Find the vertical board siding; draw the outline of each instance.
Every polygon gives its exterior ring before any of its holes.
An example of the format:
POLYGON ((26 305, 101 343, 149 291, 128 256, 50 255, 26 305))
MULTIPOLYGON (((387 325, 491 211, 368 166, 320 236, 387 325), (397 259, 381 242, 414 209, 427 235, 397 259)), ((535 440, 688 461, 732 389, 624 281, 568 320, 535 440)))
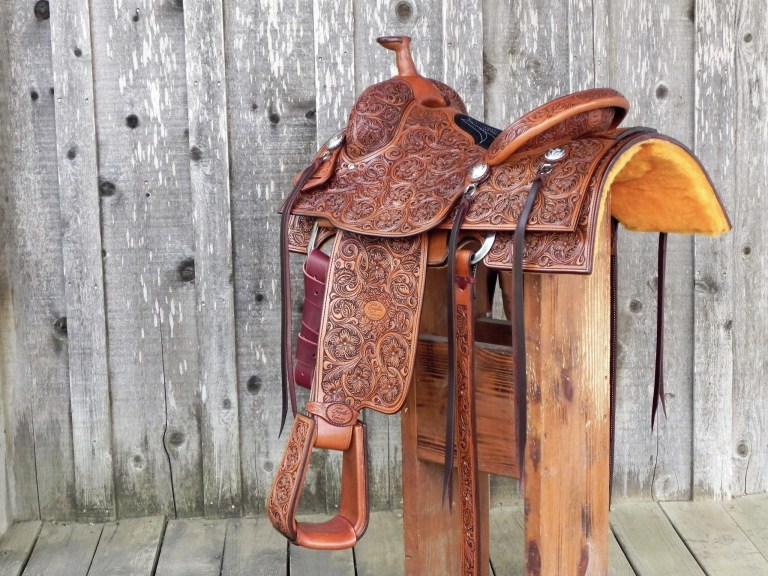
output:
MULTIPOLYGON (((667 417, 659 413, 654 431, 650 428, 656 336, 657 268, 657 235, 626 232, 622 228, 619 239, 618 348, 618 405, 635 408, 618 412, 616 422, 615 496, 621 498, 632 494, 663 499, 690 498, 692 425, 691 421, 693 348, 691 331, 693 307, 692 281, 693 263, 692 238, 672 235, 668 244, 665 319, 665 342, 674 342, 674 352, 667 351, 665 363, 667 417)), ((655 127, 693 147, 693 116, 690 104, 693 98, 693 8, 688 0, 636 3, 627 6, 607 2, 610 36, 599 38, 599 43, 608 54, 603 60, 607 64, 597 77, 598 84, 612 86, 628 97, 631 107, 624 125, 655 127)))
MULTIPOLYGON (((351 107, 363 89, 394 74, 394 57, 374 42, 381 35, 410 34, 418 70, 457 88, 472 115, 502 129, 527 111, 559 95, 595 86, 611 86, 626 94, 633 108, 625 125, 651 125, 695 148, 721 193, 736 230, 722 239, 671 237, 669 246, 666 321, 667 416, 650 432, 656 301, 656 242, 653 235, 620 233, 619 380, 614 498, 719 498, 768 490, 768 451, 764 427, 768 393, 759 383, 768 368, 761 347, 768 320, 765 309, 766 233, 760 223, 766 178, 768 17, 758 0, 733 5, 711 1, 667 0, 622 5, 605 1, 406 0, 369 2, 361 0, 151 0, 96 2, 10 0, 0 7, 0 93, 7 104, 0 113, 0 242, 0 359, 9 515, 15 519, 103 519, 159 514, 182 517, 260 514, 286 439, 277 437, 280 417, 280 293, 277 209, 320 143, 344 126, 351 107)), ((371 502, 377 509, 400 506, 402 475, 399 418, 368 412, 371 502)), ((308 477, 301 509, 332 513, 338 504, 340 461, 338 453, 318 450, 308 477)), ((293 257, 293 315, 298 325, 302 294, 299 257, 293 257)), ((510 487, 495 483, 497 501, 510 487)))
POLYGON ((13 348, 16 355, 8 372, 11 378, 5 389, 8 449, 7 468, 12 515, 16 519, 75 519, 75 482, 70 405, 65 295, 62 256, 62 231, 59 207, 55 118, 55 94, 52 69, 50 20, 45 13, 35 14, 32 3, 19 1, 5 4, 8 18, 3 20, 8 46, 8 81, 2 84, 7 96, 10 139, 6 140, 9 171, 7 178, 9 196, 7 205, 10 241, 3 246, 9 266, 14 319, 9 337, 14 339, 13 348))
POLYGON ((94 46, 94 69, 102 228, 112 409, 115 488, 119 515, 125 517, 161 514, 202 515, 201 404, 198 379, 195 272, 190 183, 184 30, 184 15, 180 5, 173 0, 144 0, 132 4, 92 2, 91 26, 94 46))
MULTIPOLYGON (((293 176, 309 162, 316 148, 313 17, 311 1, 305 0, 270 2, 249 0, 225 5, 226 81, 229 122, 231 213, 234 256, 237 363, 240 397, 240 444, 244 513, 263 512, 265 500, 281 457, 286 435, 278 439, 281 406, 280 391, 280 332, 279 217, 277 210, 283 198, 289 193, 293 176)), ((314 465, 305 492, 304 502, 314 509, 325 510, 324 484, 314 465)), ((294 284, 294 320, 300 305, 300 284, 294 284)))
MULTIPOLYGON (((695 241, 694 342, 694 377, 692 470, 693 468, 693 498, 729 498, 733 492, 733 413, 736 385, 734 368, 737 352, 734 347, 734 330, 745 330, 734 324, 734 304, 745 279, 735 277, 734 262, 736 239, 744 232, 737 228, 724 238, 715 240, 700 238, 695 241)), ((705 0, 696 4, 696 35, 695 150, 708 170, 730 212, 732 224, 737 227, 744 216, 737 193, 738 171, 744 168, 736 162, 740 151, 736 138, 740 127, 750 130, 740 117, 741 108, 722 98, 727 94, 736 94, 735 45, 735 8, 734 4, 705 0)), ((751 385, 748 394, 748 403, 761 395, 760 387, 751 385)), ((757 319, 750 310, 750 323, 757 319)), ((765 142, 759 155, 765 157, 765 142)))
POLYGON ((222 1, 190 0, 184 3, 190 150, 193 227, 195 234, 195 273, 197 292, 197 307, 199 378, 202 403, 202 429, 204 508, 207 516, 239 515, 242 501, 241 484, 237 376, 235 360, 235 332, 232 248, 230 212, 229 158, 225 68, 224 54, 224 17, 222 1))
POLYGON ((767 208, 764 187, 768 179, 768 163, 762 150, 768 141, 768 18, 764 4, 751 1, 742 3, 736 15, 734 34, 736 61, 735 71, 738 123, 736 130, 736 181, 733 190, 743 192, 729 196, 735 215, 731 251, 734 279, 739 285, 732 293, 739 305, 733 307, 732 333, 734 354, 733 361, 733 425, 731 442, 727 448, 733 457, 733 496, 768 492, 768 393, 762 383, 768 371, 768 359, 764 352, 768 309, 760 303, 768 302, 768 231, 762 217, 767 208))
POLYGON ((51 38, 54 79, 56 127, 56 152, 62 232, 61 245, 63 256, 69 368, 77 509, 78 519, 98 522, 115 517, 115 508, 112 466, 111 425, 107 373, 106 336, 99 208, 97 192, 97 171, 89 4, 78 0, 66 0, 53 3, 51 15, 51 38))

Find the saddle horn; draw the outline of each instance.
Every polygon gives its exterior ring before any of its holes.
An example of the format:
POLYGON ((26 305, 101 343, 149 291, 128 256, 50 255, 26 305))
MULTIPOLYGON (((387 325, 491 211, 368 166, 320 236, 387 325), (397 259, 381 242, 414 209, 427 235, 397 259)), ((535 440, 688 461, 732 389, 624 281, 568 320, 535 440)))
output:
POLYGON ((432 81, 420 75, 416 69, 410 49, 411 38, 407 36, 386 36, 377 38, 377 42, 386 49, 394 51, 396 55, 396 63, 398 71, 398 76, 410 85, 416 99, 425 107, 445 107, 449 104, 446 98, 435 85, 432 81))

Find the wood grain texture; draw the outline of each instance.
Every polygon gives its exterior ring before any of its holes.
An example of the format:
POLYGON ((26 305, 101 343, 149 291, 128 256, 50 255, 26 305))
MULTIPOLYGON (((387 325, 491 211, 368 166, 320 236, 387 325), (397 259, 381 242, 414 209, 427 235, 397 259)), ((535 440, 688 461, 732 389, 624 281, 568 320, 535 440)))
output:
POLYGON ((19 576, 22 572, 28 561, 42 528, 42 521, 31 521, 14 524, 0 538, 0 576, 19 576))
POLYGON ((191 185, 195 243, 195 280, 197 291, 198 356, 200 369, 199 378, 202 407, 202 432, 204 509, 207 516, 228 516, 240 514, 242 495, 238 410, 239 401, 236 362, 234 283, 230 203, 229 166, 229 142, 224 51, 224 18, 223 1, 187 0, 184 4, 187 86, 187 99, 189 122, 191 185))
MULTIPOLYGON (((693 351, 691 329, 693 322, 693 296, 691 282, 693 271, 692 238, 672 235, 668 244, 665 319, 665 342, 674 342, 672 352, 668 350, 665 360, 667 418, 660 412, 655 428, 651 431, 651 402, 654 375, 657 268, 657 234, 630 234, 622 229, 619 236, 618 355, 616 442, 614 473, 614 497, 642 496, 663 499, 684 499, 690 496, 691 474, 690 445, 692 441, 692 379, 693 351)), ((596 32, 602 66, 598 67, 597 84, 610 86, 622 92, 631 102, 630 112, 622 126, 651 126, 688 144, 693 142, 693 119, 689 111, 693 93, 693 15, 689 1, 680 0, 622 6, 608 2, 604 6, 609 24, 608 37, 596 32)))
POLYGON ((91 565, 88 571, 88 576, 152 576, 159 556, 165 525, 165 518, 161 516, 142 518, 131 518, 105 524, 91 565))
POLYGON ((667 502, 660 505, 674 526, 676 530, 706 574, 745 574, 764 575, 768 574, 768 560, 760 552, 726 511, 720 502, 667 502))
POLYGON ((482 120, 484 115, 483 52, 483 15, 482 0, 445 0, 443 4, 443 74, 440 79, 458 92, 466 106, 469 115, 482 120))
MULTIPOLYGON (((280 422, 280 292, 278 242, 279 218, 277 210, 282 198, 290 192, 293 177, 308 164, 316 149, 314 60, 312 50, 313 21, 311 3, 306 0, 291 0, 272 4, 249 0, 238 3, 225 11, 226 25, 227 84, 231 166, 230 173, 231 207, 235 284, 237 364, 239 376, 241 453, 244 511, 250 513, 261 512, 286 440, 278 438, 280 422)), ((326 509, 325 491, 316 496, 313 488, 324 483, 314 465, 308 478, 303 501, 317 511, 326 509)), ((294 319, 300 306, 300 274, 294 273, 294 319)))
POLYGON ((275 530, 266 517, 262 516, 257 518, 248 518, 232 519, 228 521, 221 576, 282 576, 288 572, 288 542, 280 533, 275 530))
MULTIPOLYGON (((9 185, 11 170, 9 160, 11 152, 8 145, 10 141, 8 107, 4 105, 0 110, 0 247, 0 296, 0 325, 6 328, 0 332, 0 407, 0 429, 7 430, 7 421, 10 416, 4 392, 12 386, 14 365, 16 354, 16 334, 13 307, 13 297, 11 289, 11 271, 6 247, 12 244, 11 226, 9 210, 10 192, 9 185)), ((3 533, 8 528, 10 521, 8 474, 8 439, 5 433, 0 438, 0 529, 3 533)), ((0 50, 2 54, 8 55, 8 3, 0 7, 0 36, 0 50)), ((7 56, 0 59, 0 97, 7 101, 10 97, 7 88, 10 83, 10 76, 7 56)))
MULTIPOLYGON (((728 349, 719 348, 710 352, 722 363, 720 370, 727 369, 729 362, 733 363, 732 437, 729 447, 724 440, 716 446, 732 456, 733 474, 731 493, 735 496, 768 492, 768 423, 764 420, 768 410, 768 392, 759 383, 768 369, 768 359, 761 344, 768 328, 768 312, 765 307, 750 304, 768 300, 768 291, 765 280, 768 274, 768 232, 760 216, 768 207, 768 165, 764 159, 768 141, 768 124, 765 119, 768 102, 768 64, 764 55, 768 49, 768 15, 763 4, 750 0, 741 4, 736 12, 731 47, 735 50, 734 93, 738 95, 736 103, 733 188, 727 189, 725 201, 733 212, 733 230, 726 242, 708 247, 720 256, 721 251, 730 249, 729 259, 732 276, 723 278, 722 290, 730 293, 733 299, 732 320, 729 331, 734 352, 731 360, 728 349), (737 192, 749 189, 749 194, 737 192)), ((700 417, 709 419, 718 408, 714 404, 700 417)), ((705 263, 708 258, 705 252, 702 256, 705 263)), ((729 320, 725 319, 723 326, 728 327, 729 320)), ((718 106, 725 107, 721 98, 718 106)), ((717 330, 715 338, 723 335, 717 330)), ((718 48, 725 51, 727 45, 718 48)), ((716 121, 723 116, 715 115, 716 121)))
POLYGON ((15 2, 3 5, 8 17, 2 21, 7 33, 9 82, 6 86, 8 128, 13 136, 4 146, 8 154, 9 175, 6 184, 9 195, 4 207, 7 216, 9 240, 4 246, 10 278, 10 290, 4 297, 13 299, 13 318, 8 334, 15 355, 5 367, 10 378, 4 391, 4 401, 8 416, 8 475, 10 504, 13 518, 19 520, 58 518, 69 519, 76 517, 75 488, 68 366, 68 346, 66 334, 66 309, 61 239, 63 234, 59 205, 54 93, 51 57, 50 21, 38 21, 29 3, 15 2))
MULTIPOLYGON (((716 499, 728 498, 733 492, 733 418, 735 385, 734 362, 734 308, 737 296, 734 263, 736 231, 719 239, 700 238, 695 241, 694 341, 694 392, 693 405, 692 494, 693 498, 716 499)), ((732 4, 713 1, 696 2, 696 61, 694 110, 695 114, 695 151, 709 171, 715 185, 720 191, 728 208, 739 210, 736 201, 737 172, 745 167, 737 165, 735 143, 737 131, 736 108, 721 97, 735 90, 735 8, 732 4)), ((731 213, 737 228, 742 212, 731 213)))
POLYGON ((525 537, 526 572, 546 574, 606 573, 608 569, 609 406, 610 260, 610 200, 605 198, 596 223, 594 246, 595 253, 592 274, 583 276, 559 274, 527 275, 525 287, 525 313, 528 366, 527 399, 528 413, 523 495, 526 514, 525 537))
POLYGON ((28 563, 24 571, 24 576, 82 576, 87 573, 97 547, 103 526, 102 524, 50 523, 44 523, 28 563))
POLYGON ((656 503, 634 503, 617 506, 611 513, 611 527, 617 540, 638 576, 696 575, 702 576, 704 573, 680 539, 672 525, 656 503))
POLYGON ((227 525, 227 520, 173 520, 168 523, 163 540, 162 548, 154 576, 185 576, 193 574, 197 576, 218 576, 221 571, 227 525))
POLYGON ((609 540, 608 544, 609 550, 609 567, 608 574, 611 576, 634 576, 636 574, 628 560, 624 554, 613 532, 609 533, 609 540))
POLYGON ((568 26, 569 18, 568 1, 560 0, 555 3, 539 1, 512 4, 499 0, 486 0, 483 4, 483 29, 485 97, 485 122, 503 129, 518 117, 551 99, 569 92, 571 59, 568 26))
MULTIPOLYGON (((515 450, 517 434, 514 425, 514 411, 513 376, 511 349, 498 346, 482 345, 475 348, 475 372, 478 440, 477 445, 479 469, 490 474, 519 478, 519 467, 515 450)), ((448 354, 448 346, 445 339, 423 335, 418 345, 414 379, 417 384, 414 392, 419 416, 417 420, 417 438, 419 459, 440 464, 444 461, 445 441, 445 425, 448 354)), ((505 326, 500 328, 508 333, 512 328, 505 326)))
POLYGON ((62 234, 61 240, 64 273, 72 423, 77 511, 78 518, 85 521, 103 521, 116 516, 112 465, 112 443, 109 386, 107 370, 105 314, 97 172, 95 118, 89 4, 74 0, 54 3, 51 7, 51 39, 54 76, 56 127, 56 143, 62 234))
POLYGON ((203 514, 200 420, 201 404, 198 375, 194 247, 190 187, 184 32, 184 18, 180 4, 171 0, 144 0, 130 5, 97 1, 91 5, 91 25, 94 47, 94 71, 102 228, 113 427, 115 492, 120 517, 160 514, 191 516, 203 514))

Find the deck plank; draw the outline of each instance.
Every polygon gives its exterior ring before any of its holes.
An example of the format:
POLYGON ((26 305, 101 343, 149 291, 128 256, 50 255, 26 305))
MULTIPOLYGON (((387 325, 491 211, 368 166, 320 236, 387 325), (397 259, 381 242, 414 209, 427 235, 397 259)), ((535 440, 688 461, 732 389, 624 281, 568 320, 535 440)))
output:
POLYGON ((706 573, 713 575, 747 574, 751 576, 768 576, 768 561, 748 538, 736 522, 728 513, 720 502, 665 502, 661 507, 675 527, 683 540, 706 573))
POLYGON ((365 535, 355 547, 355 564, 357 571, 357 576, 377 576, 383 574, 390 576, 404 576, 404 540, 402 511, 380 511, 371 513, 369 525, 365 535))
POLYGON ((24 576, 85 576, 91 563, 102 532, 103 524, 45 523, 43 526, 31 556, 24 572, 24 576))
POLYGON ((609 532, 609 576, 636 576, 636 574, 620 546, 613 532, 609 532))
POLYGON ((18 576, 26 564, 41 531, 42 521, 30 521, 12 525, 0 538, 0 576, 18 576))
POLYGON ((156 576, 219 576, 221 570, 227 524, 226 520, 183 519, 170 521, 166 529, 161 552, 157 567, 156 576))
POLYGON ((611 526, 618 542, 638 576, 668 576, 672 574, 679 576, 702 576, 704 573, 678 536, 672 525, 656 503, 633 503, 617 505, 611 515, 611 526))
POLYGON ((288 545, 286 539, 274 529, 265 516, 255 518, 230 519, 228 524, 226 536, 225 551, 222 572, 222 576, 284 576, 287 572, 287 557, 288 545))
POLYGON ((159 556, 165 525, 165 516, 154 516, 145 518, 131 518, 105 524, 88 576, 151 576, 153 572, 159 556))
POLYGON ((768 494, 740 498, 722 504, 725 509, 736 522, 753 544, 764 556, 768 558, 768 494))

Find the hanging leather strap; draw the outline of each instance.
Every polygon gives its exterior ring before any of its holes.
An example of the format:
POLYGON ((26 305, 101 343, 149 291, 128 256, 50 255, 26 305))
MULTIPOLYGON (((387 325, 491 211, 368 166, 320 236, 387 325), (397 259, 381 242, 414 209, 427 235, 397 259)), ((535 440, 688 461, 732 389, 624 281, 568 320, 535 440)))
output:
POLYGON ((544 177, 551 171, 551 165, 545 164, 538 172, 532 184, 523 209, 520 215, 515 229, 513 247, 513 268, 512 289, 513 293, 512 324, 512 346, 514 365, 515 415, 516 419, 518 444, 517 448, 518 462, 521 473, 521 480, 524 480, 524 463, 527 429, 527 372, 525 338, 524 304, 523 260, 525 245, 525 235, 528 221, 532 208, 543 182, 544 177))
POLYGON ((651 424, 652 430, 654 426, 657 410, 660 402, 666 418, 667 414, 664 389, 663 359, 664 349, 664 293, 666 262, 667 233, 661 232, 659 236, 658 259, 657 313, 655 374, 651 424))
POLYGON ((456 211, 448 241, 447 272, 447 292, 448 312, 447 317, 448 351, 447 399, 446 416, 445 457, 443 483, 443 503, 447 502, 452 509, 452 478, 454 462, 455 441, 456 377, 455 369, 456 363, 456 352, 454 338, 456 331, 455 321, 456 297, 454 286, 457 275, 456 263, 458 238, 462 223, 476 192, 476 186, 469 186, 462 196, 456 211))
POLYGON ((473 576, 479 573, 481 530, 478 512, 480 508, 477 445, 477 436, 474 367, 474 285, 475 281, 471 262, 473 254, 470 250, 462 249, 457 251, 455 259, 455 275, 453 285, 455 307, 453 313, 455 330, 450 337, 453 339, 453 371, 455 375, 457 392, 456 420, 458 471, 460 510, 461 547, 460 572, 461 576, 473 576))
POLYGON ((292 413, 295 418, 297 411, 296 394, 293 370, 291 300, 290 273, 290 260, 288 233, 291 211, 302 189, 306 183, 316 171, 330 156, 327 154, 316 157, 313 161, 298 177, 292 190, 286 199, 282 209, 281 220, 280 244, 281 286, 281 343, 282 391, 282 410, 280 431, 282 435, 287 416, 289 400, 292 413))

